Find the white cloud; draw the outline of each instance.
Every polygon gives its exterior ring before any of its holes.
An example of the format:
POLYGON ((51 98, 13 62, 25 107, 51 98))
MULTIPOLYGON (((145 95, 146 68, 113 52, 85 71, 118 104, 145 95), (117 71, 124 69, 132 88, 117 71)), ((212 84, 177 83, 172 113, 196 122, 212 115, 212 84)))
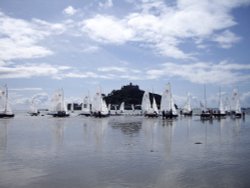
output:
POLYGON ((103 72, 126 72, 129 70, 125 67, 118 67, 112 66, 110 67, 101 67, 97 69, 98 71, 103 72))
POLYGON ((40 88, 10 88, 9 91, 22 91, 20 92, 24 91, 22 92, 31 91, 41 91, 44 89, 40 88))
POLYGON ((99 2, 99 7, 104 8, 109 8, 113 7, 113 1, 111 0, 105 0, 105 2, 101 3, 103 2, 99 2))
POLYGON ((162 1, 141 1, 141 5, 138 5, 137 12, 131 13, 122 18, 118 18, 106 15, 98 15, 83 21, 83 26, 82 30, 90 36, 94 40, 105 43, 123 44, 127 42, 140 42, 144 43, 156 51, 156 53, 166 56, 178 59, 187 59, 194 58, 194 53, 182 51, 181 44, 187 40, 192 41, 199 49, 203 42, 210 41, 218 42, 222 48, 229 48, 235 43, 239 41, 239 37, 227 29, 237 24, 231 14, 231 10, 236 7, 249 4, 250 0, 218 1, 213 1, 205 0, 201 1, 181 0, 170 6, 162 1), (200 41, 197 45, 196 41, 200 41))
POLYGON ((126 27, 123 22, 119 20, 114 17, 110 16, 97 15, 93 18, 82 21, 82 31, 86 33, 93 39, 100 42, 107 43, 113 43, 120 44, 124 43, 129 40, 133 37, 133 33, 131 29, 127 28, 126 27))
POLYGON ((46 76, 54 78, 56 78, 61 74, 63 74, 65 70, 68 70, 72 68, 65 66, 51 65, 43 63, 41 64, 25 64, 17 65, 13 64, 10 66, 7 65, 3 66, 0 67, 0 77, 1 79, 12 78, 29 78, 33 77, 46 76))
POLYGON ((0 15, 0 35, 2 36, 0 39, 0 61, 7 61, 15 59, 24 59, 39 58, 48 56, 54 54, 51 50, 44 46, 38 44, 43 41, 46 37, 53 35, 59 35, 66 31, 66 26, 63 24, 59 24, 57 23, 53 24, 42 20, 36 19, 32 19, 31 21, 27 21, 20 19, 10 17, 6 15, 2 13, 0 15))
POLYGON ((82 52, 87 53, 95 53, 96 52, 101 48, 97 46, 86 46, 88 47, 84 47, 82 51, 82 52))
POLYGON ((157 69, 147 70, 147 79, 157 79, 163 77, 176 77, 182 79, 187 80, 194 83, 203 84, 205 83, 210 84, 230 84, 250 80, 250 76, 247 74, 243 74, 239 71, 246 70, 250 70, 250 65, 236 64, 231 64, 227 62, 221 62, 217 64, 208 63, 200 62, 202 63, 183 64, 165 63, 161 68, 157 69))
POLYGON ((237 37, 235 34, 228 30, 224 31, 223 33, 216 35, 215 35, 213 40, 219 43, 219 45, 223 48, 228 48, 232 47, 233 44, 238 42, 240 39, 240 37, 237 37))
POLYGON ((103 74, 99 74, 94 72, 88 71, 78 72, 80 71, 75 71, 61 75, 63 79, 64 78, 94 78, 99 79, 97 78, 104 79, 112 79, 112 77, 111 76, 107 74, 108 75, 103 74))
POLYGON ((78 10, 71 6, 69 6, 63 10, 63 13, 67 15, 72 16, 76 14, 78 10))
POLYGON ((46 48, 38 45, 36 43, 37 41, 42 39, 47 33, 42 31, 39 31, 33 28, 32 24, 20 19, 15 19, 8 17, 3 14, 1 14, 0 19, 0 35, 5 36, 0 39, 1 46, 0 44, 0 60, 8 60, 20 58, 24 58, 43 57, 49 55, 51 55, 53 52, 46 48))

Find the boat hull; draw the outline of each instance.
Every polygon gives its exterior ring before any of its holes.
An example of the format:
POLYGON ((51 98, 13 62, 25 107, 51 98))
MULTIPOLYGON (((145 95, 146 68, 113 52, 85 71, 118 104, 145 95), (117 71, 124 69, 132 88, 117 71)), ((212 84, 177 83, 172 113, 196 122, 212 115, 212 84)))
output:
POLYGON ((50 114, 54 117, 68 117, 71 115, 69 114, 64 111, 59 111, 56 113, 50 114))
POLYGON ((103 113, 99 112, 94 112, 92 116, 97 118, 101 118, 110 116, 110 114, 103 113))
POLYGON ((163 112, 162 114, 162 118, 165 119, 171 119, 179 117, 178 116, 178 114, 174 114, 171 112, 163 112))
POLYGON ((159 116, 157 113, 147 113, 143 115, 146 117, 153 118, 155 118, 159 116))
POLYGON ((213 118, 213 115, 210 113, 203 113, 199 115, 201 116, 199 117, 203 120, 209 119, 208 120, 213 118))
POLYGON ((8 114, 0 113, 0 118, 12 118, 16 115, 12 114, 8 114))
POLYGON ((182 114, 185 116, 192 116, 193 114, 193 112, 191 111, 189 112, 183 112, 182 114))

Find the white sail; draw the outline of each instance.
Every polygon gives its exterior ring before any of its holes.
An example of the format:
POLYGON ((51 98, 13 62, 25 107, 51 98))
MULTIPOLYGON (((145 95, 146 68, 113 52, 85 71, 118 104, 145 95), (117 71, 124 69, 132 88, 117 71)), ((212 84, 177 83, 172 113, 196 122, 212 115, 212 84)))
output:
POLYGON ((104 116, 105 115, 109 114, 109 112, 106 102, 102 97, 101 99, 101 112, 104 116))
POLYGON ((122 114, 124 112, 125 108, 125 102, 122 102, 119 108, 119 110, 122 114))
POLYGON ((160 107, 161 112, 162 111, 170 111, 172 108, 171 93, 171 86, 169 82, 166 86, 166 87, 162 95, 160 107))
POLYGON ((6 114, 8 115, 13 114, 13 113, 10 106, 8 102, 8 88, 6 84, 3 88, 0 88, 0 113, 6 114))
POLYGON ((134 104, 131 104, 131 108, 134 112, 135 109, 134 104))
POLYGON ((149 95, 150 94, 146 91, 145 91, 143 96, 142 99, 141 108, 143 112, 147 112, 151 110, 152 109, 151 106, 149 95))
POLYGON ((91 97, 88 96, 84 97, 82 105, 82 112, 86 114, 90 114, 91 112, 91 103, 90 98, 91 97))
POLYGON ((178 112, 173 99, 172 94, 171 95, 171 106, 172 114, 174 115, 178 115, 178 112))
POLYGON ((237 89, 234 89, 233 94, 233 109, 232 110, 236 112, 234 113, 241 113, 241 109, 239 96, 238 91, 237 89))
POLYGON ((225 110, 224 106, 221 95, 221 91, 219 94, 219 108, 220 114, 225 114, 225 110))
POLYGON ((64 93, 63 89, 59 89, 55 91, 52 96, 51 103, 51 111, 54 112, 64 111, 67 112, 66 103, 65 105, 64 98, 64 93))
POLYGON ((158 115, 159 113, 159 112, 155 98, 153 96, 153 104, 152 105, 153 111, 157 113, 158 115))
POLYGON ((38 111, 37 107, 35 103, 35 99, 33 98, 31 102, 30 111, 30 113, 38 113, 38 111))
POLYGON ((97 112, 101 110, 101 100, 100 93, 98 92, 93 96, 92 105, 92 110, 93 112, 97 112))
POLYGON ((190 113, 192 111, 191 104, 191 97, 190 93, 188 93, 186 102, 183 108, 183 112, 186 113, 190 113))
POLYGON ((100 92, 99 91, 94 95, 92 105, 92 111, 95 113, 102 113, 100 114, 105 115, 109 114, 109 111, 107 105, 100 92))
POLYGON ((227 96, 224 102, 224 106, 225 112, 230 112, 231 110, 231 104, 229 99, 228 96, 227 96))

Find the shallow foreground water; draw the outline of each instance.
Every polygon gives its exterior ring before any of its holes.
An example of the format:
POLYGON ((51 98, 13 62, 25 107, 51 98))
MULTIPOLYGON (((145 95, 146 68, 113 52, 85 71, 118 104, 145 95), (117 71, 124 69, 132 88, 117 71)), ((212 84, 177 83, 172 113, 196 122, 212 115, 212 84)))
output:
POLYGON ((132 116, 112 117, 101 119, 77 116, 68 118, 54 118, 46 116, 31 117, 18 113, 14 119, 0 119, 0 188, 7 188, 94 188, 161 188, 208 187, 233 188, 250 187, 250 118, 247 114, 245 119, 225 119, 201 122, 199 117, 187 118, 181 117, 173 121, 132 116))

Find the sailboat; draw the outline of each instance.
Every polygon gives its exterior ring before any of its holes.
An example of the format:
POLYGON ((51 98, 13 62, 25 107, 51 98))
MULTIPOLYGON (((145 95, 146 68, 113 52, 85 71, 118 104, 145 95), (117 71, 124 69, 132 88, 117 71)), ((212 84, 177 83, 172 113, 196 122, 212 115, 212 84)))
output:
POLYGON ((142 101, 141 106, 143 115, 146 117, 158 117, 158 111, 155 99, 153 96, 153 105, 151 105, 150 99, 149 92, 145 91, 143 97, 142 96, 142 101))
POLYGON ((0 102, 1 100, 0 107, 0 118, 11 118, 15 116, 12 111, 9 105, 8 100, 8 88, 6 84, 4 87, 5 88, 0 89, 0 102))
POLYGON ((212 119, 212 113, 208 110, 207 106, 206 91, 206 87, 204 84, 204 106, 201 102, 202 111, 200 115, 201 120, 212 119))
POLYGON ((35 99, 33 98, 32 98, 30 110, 28 113, 29 115, 34 116, 38 116, 40 113, 37 108, 35 103, 35 99))
POLYGON ((89 96, 85 96, 83 101, 81 113, 78 115, 90 116, 92 114, 91 109, 91 104, 90 97, 89 96))
POLYGON ((54 117, 68 117, 70 115, 67 110, 64 100, 64 93, 63 89, 59 89, 55 91, 53 95, 52 99, 51 103, 52 102, 51 110, 49 114, 50 115, 52 115, 54 117))
POLYGON ((224 106, 225 111, 226 115, 230 115, 231 111, 231 104, 228 96, 226 96, 224 106))
POLYGON ((92 110, 93 114, 91 114, 95 117, 100 117, 98 118, 105 117, 106 117, 110 115, 107 105, 101 94, 102 93, 98 91, 94 96, 93 98, 92 105, 92 110))
POLYGON ((191 100, 191 96, 190 93, 188 93, 187 98, 187 100, 183 108, 182 113, 184 116, 192 116, 191 100))
POLYGON ((124 115, 125 111, 125 102, 123 102, 120 104, 119 111, 119 115, 124 115))
POLYGON ((231 114, 235 117, 238 118, 240 118, 242 114, 240 103, 240 99, 239 97, 238 90, 236 89, 233 90, 233 94, 232 101, 233 105, 231 114))
POLYGON ((222 102, 221 91, 220 89, 219 96, 219 110, 216 112, 212 114, 216 117, 225 117, 226 115, 226 114, 223 101, 222 102))
POLYGON ((166 86, 166 88, 162 95, 161 101, 160 110, 162 114, 162 118, 176 118, 178 115, 176 107, 174 103, 173 96, 172 98, 171 86, 169 82, 166 86))

